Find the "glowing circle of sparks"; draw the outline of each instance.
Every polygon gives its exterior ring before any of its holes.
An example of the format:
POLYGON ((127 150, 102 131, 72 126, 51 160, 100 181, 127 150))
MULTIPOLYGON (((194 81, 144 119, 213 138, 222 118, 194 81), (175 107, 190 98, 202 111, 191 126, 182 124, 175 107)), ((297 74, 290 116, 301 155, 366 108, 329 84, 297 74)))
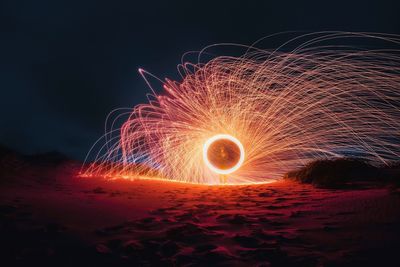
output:
POLYGON ((224 175, 232 173, 238 170, 244 162, 245 154, 244 148, 241 142, 236 138, 230 135, 226 134, 219 134, 210 138, 204 143, 203 148, 203 159, 207 167, 214 172, 220 174, 224 175), (222 140, 227 140, 232 142, 236 145, 239 150, 239 158, 237 162, 233 167, 226 169, 217 167, 210 162, 209 153, 210 146, 216 142, 222 140))

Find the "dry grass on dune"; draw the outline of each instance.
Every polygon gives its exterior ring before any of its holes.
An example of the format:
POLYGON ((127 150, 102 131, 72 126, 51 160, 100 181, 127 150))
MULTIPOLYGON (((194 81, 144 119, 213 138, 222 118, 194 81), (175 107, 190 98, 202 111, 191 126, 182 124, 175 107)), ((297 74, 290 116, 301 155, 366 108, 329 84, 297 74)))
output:
POLYGON ((338 158, 340 159, 328 160, 316 160, 299 169, 287 173, 283 178, 294 180, 299 182, 312 184, 318 187, 330 188, 347 186, 349 183, 360 182, 373 182, 385 184, 389 183, 399 185, 400 177, 400 166, 399 162, 386 166, 375 166, 363 160, 350 158, 338 158))

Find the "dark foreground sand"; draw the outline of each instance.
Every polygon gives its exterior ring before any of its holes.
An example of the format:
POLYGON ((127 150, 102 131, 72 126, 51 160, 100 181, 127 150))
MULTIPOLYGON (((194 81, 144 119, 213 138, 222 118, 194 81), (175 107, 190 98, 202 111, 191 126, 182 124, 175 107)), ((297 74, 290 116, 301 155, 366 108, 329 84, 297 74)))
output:
POLYGON ((78 165, 66 162, 54 169, 46 167, 29 167, 20 171, 3 175, 0 185, 0 253, 2 266, 205 266, 400 266, 400 195, 397 190, 373 187, 341 190, 323 190, 287 181, 255 186, 198 186, 155 181, 105 181, 101 179, 73 177, 78 165))

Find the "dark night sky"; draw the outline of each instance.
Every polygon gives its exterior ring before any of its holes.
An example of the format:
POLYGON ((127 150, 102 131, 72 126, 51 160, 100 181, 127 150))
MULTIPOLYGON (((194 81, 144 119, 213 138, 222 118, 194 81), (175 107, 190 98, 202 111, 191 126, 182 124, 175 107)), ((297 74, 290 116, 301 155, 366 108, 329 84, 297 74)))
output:
MULTIPOLYGON (((0 5, 0 120, 1 124, 0 143, 26 153, 34 153, 57 150, 76 158, 83 158, 94 141, 102 134, 106 115, 114 108, 133 106, 146 100, 145 95, 149 90, 137 72, 139 66, 162 78, 166 77, 177 78, 176 67, 185 51, 198 50, 209 44, 227 42, 250 44, 263 36, 284 31, 314 31, 331 30, 400 33, 400 1, 319 1, 315 2, 303 1, 284 2, 280 1, 211 1, 207 3, 203 1, 105 1, 39 0, 33 1, 1 0, 0 5)), ((272 48, 278 44, 270 44, 272 48)))

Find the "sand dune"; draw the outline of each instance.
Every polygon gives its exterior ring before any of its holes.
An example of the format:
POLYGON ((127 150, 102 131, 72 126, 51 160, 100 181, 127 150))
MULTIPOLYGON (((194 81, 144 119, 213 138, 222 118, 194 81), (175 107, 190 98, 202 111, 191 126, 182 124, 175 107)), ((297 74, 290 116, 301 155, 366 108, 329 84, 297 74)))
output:
POLYGON ((8 266, 105 266, 309 266, 400 266, 400 261, 397 254, 400 243, 400 193, 394 189, 365 186, 357 189, 335 190, 320 189, 290 181, 283 181, 265 185, 243 186, 199 186, 157 181, 108 181, 98 178, 78 178, 74 176, 77 169, 76 163, 66 162, 55 167, 26 165, 25 169, 3 176, 0 189, 1 247, 1 259, 8 266))

